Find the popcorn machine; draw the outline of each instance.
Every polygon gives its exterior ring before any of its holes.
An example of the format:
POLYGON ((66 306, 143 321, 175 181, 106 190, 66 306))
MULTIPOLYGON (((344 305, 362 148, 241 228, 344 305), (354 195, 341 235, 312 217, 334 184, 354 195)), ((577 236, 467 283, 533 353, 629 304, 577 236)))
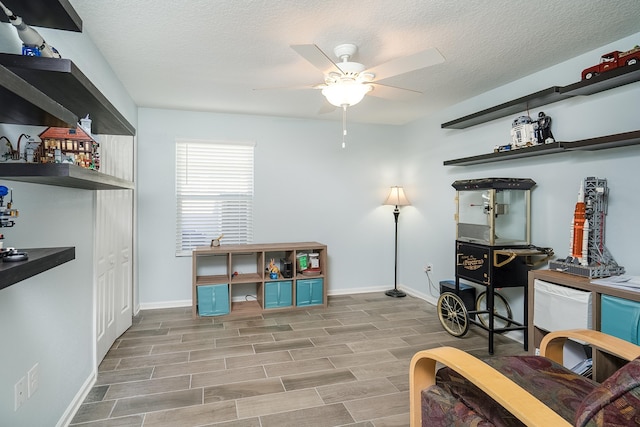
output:
MULTIPOLYGON (((526 289, 529 270, 547 260, 554 252, 550 249, 531 245, 530 219, 531 189, 537 184, 529 178, 487 178, 455 181, 452 185, 456 190, 456 217, 455 290, 443 292, 438 301, 438 315, 445 330, 455 336, 463 336, 468 330, 469 324, 474 324, 488 331, 489 353, 493 354, 493 334, 522 329, 527 335, 527 294, 526 289), (524 287, 524 322, 518 322, 495 307, 496 288, 524 287), (475 310, 467 310, 459 295, 461 279, 486 287, 476 302, 475 310)), ((524 344, 527 350, 527 339, 524 344)))

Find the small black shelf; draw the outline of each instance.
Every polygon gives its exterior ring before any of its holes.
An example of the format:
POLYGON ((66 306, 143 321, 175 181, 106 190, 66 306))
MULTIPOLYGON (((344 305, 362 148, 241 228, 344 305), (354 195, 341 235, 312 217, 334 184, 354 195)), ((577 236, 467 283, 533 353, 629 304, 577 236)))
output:
POLYGON ((562 152, 583 150, 581 151, 591 151, 636 145, 640 144, 640 130, 569 142, 555 142, 551 144, 543 144, 504 152, 492 153, 451 160, 444 161, 444 166, 467 166, 513 159, 537 156, 562 152))
POLYGON ((0 261, 0 289, 3 289, 16 283, 31 277, 75 259, 75 247, 60 247, 58 248, 48 248, 20 249, 20 251, 28 253, 28 259, 24 261, 10 262, 6 262, 0 261))
POLYGON ((640 64, 624 66, 583 81, 564 86, 554 86, 478 112, 441 124, 441 128, 452 129, 462 129, 510 115, 519 114, 531 109, 576 96, 590 95, 634 82, 640 81, 640 64))
POLYGON ((121 135, 135 135, 135 129, 77 67, 72 61, 65 59, 38 57, 0 53, 0 64, 52 99, 66 108, 78 117, 85 117, 88 113, 92 121, 92 133, 98 134, 121 135))
MULTIPOLYGON (((79 32, 82 32, 82 21, 68 0, 2 0, 2 3, 16 15, 24 19, 24 22, 31 26, 42 27, 79 32)), ((5 22, 9 21, 4 13, 0 13, 0 19, 5 22)))
POLYGON ((52 163, 44 164, 12 163, 0 163, 0 177, 9 180, 32 183, 72 188, 92 190, 109 190, 134 189, 134 183, 126 180, 115 177, 93 170, 70 164, 56 164, 52 163))

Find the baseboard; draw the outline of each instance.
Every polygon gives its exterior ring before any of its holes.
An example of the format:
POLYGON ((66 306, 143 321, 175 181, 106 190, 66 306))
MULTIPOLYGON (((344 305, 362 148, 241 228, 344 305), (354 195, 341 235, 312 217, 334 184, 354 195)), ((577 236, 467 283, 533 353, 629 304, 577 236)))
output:
POLYGON ((87 379, 81 387, 76 395, 56 425, 56 427, 67 427, 71 422, 82 404, 85 400, 92 388, 96 382, 97 378, 97 371, 93 370, 87 379))
MULTIPOLYGON (((171 308, 188 307, 192 306, 192 300, 179 300, 148 303, 140 303, 137 308, 136 313, 141 310, 171 308)), ((377 292, 383 293, 391 288, 387 286, 377 286, 375 287, 358 288, 348 289, 342 289, 335 291, 328 291, 328 296, 340 295, 359 294, 377 292)), ((398 289, 403 291, 410 295, 424 300, 434 305, 437 303, 437 297, 433 297, 410 289, 406 289, 398 285, 398 289)), ((232 302, 242 302, 246 300, 246 296, 239 296, 235 297, 232 297, 232 302)))
POLYGON ((376 287, 359 288, 351 289, 342 289, 335 291, 328 291, 328 296, 341 295, 358 294, 365 293, 380 292, 384 293, 386 290, 391 289, 387 286, 378 286, 376 287))
POLYGON ((188 300, 184 300, 168 301, 148 303, 140 303, 139 310, 158 309, 167 308, 190 307, 192 304, 192 300, 190 299, 188 300))

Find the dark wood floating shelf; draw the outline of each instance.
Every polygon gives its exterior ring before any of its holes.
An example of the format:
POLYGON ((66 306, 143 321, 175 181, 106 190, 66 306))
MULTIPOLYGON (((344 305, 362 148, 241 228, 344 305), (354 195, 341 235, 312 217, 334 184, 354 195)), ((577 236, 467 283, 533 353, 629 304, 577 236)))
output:
POLYGON ((441 124, 441 128, 454 129, 462 129, 503 117, 521 113, 529 108, 536 108, 568 97, 560 94, 560 87, 554 86, 526 96, 480 111, 446 123, 441 124))
MULTIPOLYGON (((22 17, 27 24, 33 26, 80 32, 82 31, 82 20, 68 1, 69 0, 2 0, 2 3, 16 15, 22 17)), ((0 13, 0 20, 8 23, 8 19, 4 13, 0 13)))
POLYGON ((570 151, 591 151, 621 147, 640 144, 640 130, 575 141, 571 142, 557 142, 550 144, 545 144, 502 152, 492 153, 451 160, 444 161, 444 166, 467 166, 486 163, 551 154, 570 151))
POLYGON ((0 65, 0 105, 6 106, 0 109, 0 122, 25 125, 64 127, 75 127, 79 118, 70 111, 22 79, 6 68, 0 65))
POLYGON ((0 261, 0 289, 3 289, 16 283, 41 273, 75 259, 75 247, 60 247, 58 248, 49 248, 19 249, 28 253, 28 259, 24 261, 10 262, 6 262, 0 261))
POLYGON ((18 76, 56 102, 62 105, 78 117, 82 118, 89 114, 92 121, 92 132, 96 134, 123 135, 135 135, 135 129, 77 67, 72 61, 65 59, 38 57, 0 53, 0 64, 18 76))
POLYGON ((0 177, 9 180, 32 183, 90 190, 107 190, 134 189, 134 183, 126 180, 115 177, 93 170, 86 169, 76 165, 68 164, 56 164, 0 163, 0 177))
POLYGON ((441 128, 450 129, 462 129, 510 115, 521 114, 529 109, 538 107, 573 97, 593 94, 638 81, 640 80, 640 63, 635 65, 621 67, 596 76, 591 79, 582 81, 566 86, 554 86, 481 111, 441 124, 441 128))

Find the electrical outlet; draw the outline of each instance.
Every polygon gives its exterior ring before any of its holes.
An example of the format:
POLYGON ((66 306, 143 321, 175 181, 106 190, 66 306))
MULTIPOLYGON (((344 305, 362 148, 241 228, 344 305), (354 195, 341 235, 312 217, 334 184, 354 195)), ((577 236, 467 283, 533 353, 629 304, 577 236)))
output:
POLYGON ((37 390, 39 386, 39 363, 37 363, 28 371, 27 380, 28 398, 30 398, 37 390))
POLYGON ((424 267, 424 271, 427 272, 427 273, 432 271, 433 270, 433 266, 432 264, 428 264, 424 267))
POLYGON ((15 402, 14 407, 14 411, 17 411, 22 405, 25 401, 27 397, 27 391, 26 380, 24 376, 16 382, 14 386, 15 402))

